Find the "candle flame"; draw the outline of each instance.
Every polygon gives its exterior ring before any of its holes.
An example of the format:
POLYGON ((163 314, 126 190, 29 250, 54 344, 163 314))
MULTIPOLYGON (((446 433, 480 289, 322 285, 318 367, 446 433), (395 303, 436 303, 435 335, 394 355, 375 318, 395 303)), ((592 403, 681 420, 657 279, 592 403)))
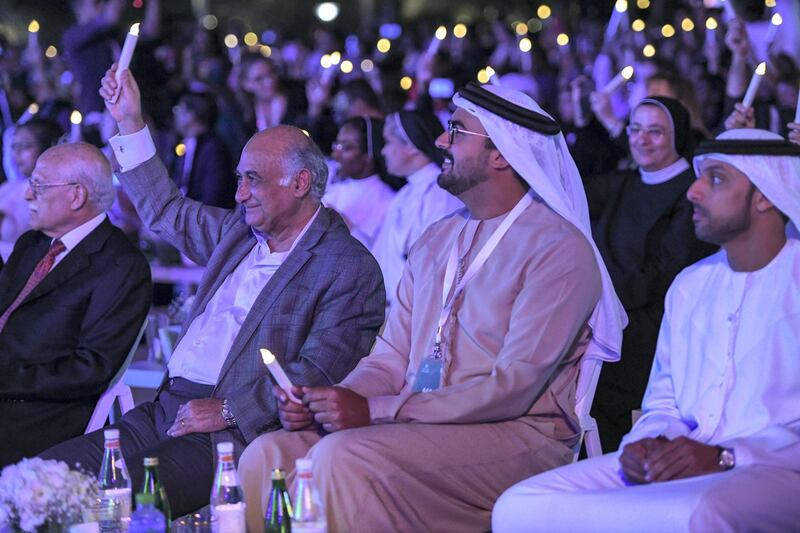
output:
POLYGON ((34 33, 38 32, 40 29, 40 25, 38 21, 34 19, 29 23, 28 30, 29 32, 34 33))
POLYGON ((138 36, 139 34, 140 23, 134 23, 131 27, 129 31, 129 33, 135 36, 138 36))
POLYGON ((70 116, 70 122, 73 124, 80 124, 82 121, 82 114, 77 110, 73 110, 70 116))
POLYGON ((28 112, 32 115, 38 114, 39 108, 38 104, 34 102, 35 103, 31 103, 27 109, 28 112))
POLYGON ((275 361, 275 357, 270 350, 266 349, 260 349, 260 352, 262 356, 262 359, 265 365, 269 365, 275 361))
POLYGON ((633 75, 634 71, 634 67, 629 65, 622 69, 621 73, 622 77, 626 79, 626 80, 630 80, 633 75))
POLYGON ((766 72, 766 62, 761 62, 757 67, 755 71, 757 75, 763 76, 766 72))

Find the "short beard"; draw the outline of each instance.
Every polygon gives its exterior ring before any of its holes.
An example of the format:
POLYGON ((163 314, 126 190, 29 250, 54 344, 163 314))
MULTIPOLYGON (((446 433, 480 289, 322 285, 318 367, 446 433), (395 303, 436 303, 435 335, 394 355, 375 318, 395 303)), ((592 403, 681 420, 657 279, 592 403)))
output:
POLYGON ((449 172, 444 172, 440 173, 437 179, 437 184, 443 189, 455 196, 462 194, 467 191, 488 180, 489 176, 483 171, 488 165, 488 155, 487 153, 484 161, 477 161, 473 160, 465 161, 462 165, 461 172, 457 172, 454 160, 451 164, 449 172))
POLYGON ((755 187, 751 185, 744 202, 744 206, 739 212, 732 215, 723 220, 719 220, 715 222, 708 216, 708 212, 698 206, 694 206, 696 210, 703 214, 708 222, 705 226, 695 226, 695 233, 698 239, 716 245, 722 245, 730 241, 750 228, 752 222, 750 211, 753 196, 755 191, 755 187))

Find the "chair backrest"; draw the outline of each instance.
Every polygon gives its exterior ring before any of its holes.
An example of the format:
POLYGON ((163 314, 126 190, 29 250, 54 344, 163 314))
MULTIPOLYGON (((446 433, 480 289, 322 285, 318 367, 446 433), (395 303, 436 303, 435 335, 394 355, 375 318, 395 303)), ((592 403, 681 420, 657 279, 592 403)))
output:
POLYGON ((106 421, 112 413, 114 402, 118 400, 120 405, 120 410, 123 414, 134 408, 132 394, 130 387, 122 382, 122 378, 129 367, 140 343, 147 325, 148 319, 145 318, 133 343, 122 365, 110 382, 109 387, 99 398, 86 429, 84 433, 89 433, 103 427, 106 421))
POLYGON ((602 366, 602 360, 584 358, 581 362, 577 384, 576 399, 576 413, 580 426, 580 437, 574 449, 573 462, 577 461, 582 445, 585 443, 588 458, 602 455, 602 449, 598 432, 597 422, 590 414, 602 366))

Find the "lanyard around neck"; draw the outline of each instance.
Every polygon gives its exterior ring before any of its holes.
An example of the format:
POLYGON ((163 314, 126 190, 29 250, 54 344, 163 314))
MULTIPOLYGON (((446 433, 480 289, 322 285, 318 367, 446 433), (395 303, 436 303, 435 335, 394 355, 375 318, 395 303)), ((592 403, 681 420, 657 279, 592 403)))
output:
MULTIPOLYGON (((467 283, 473 279, 477 273, 484 265, 503 237, 526 208, 532 203, 533 199, 530 193, 526 193, 506 216, 475 257, 473 261, 450 295, 450 291, 454 282, 458 265, 458 236, 451 249, 447 264, 443 286, 442 307, 436 331, 436 351, 440 352, 442 337, 442 331, 452 311, 455 302, 467 283)), ((477 230, 477 224, 465 237, 464 242, 472 242, 477 230)), ((459 236, 463 233, 470 219, 468 219, 464 224, 459 232, 459 236)))

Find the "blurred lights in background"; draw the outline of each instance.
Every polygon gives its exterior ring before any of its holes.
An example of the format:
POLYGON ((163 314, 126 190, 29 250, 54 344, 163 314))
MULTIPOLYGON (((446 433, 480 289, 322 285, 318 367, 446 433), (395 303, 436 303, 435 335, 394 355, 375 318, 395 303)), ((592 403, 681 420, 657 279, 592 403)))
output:
POLYGON ((218 20, 216 16, 212 14, 206 14, 201 19, 201 23, 203 27, 207 30, 213 30, 217 28, 218 24, 218 20))
POLYGON ((339 13, 339 7, 337 3, 331 2, 324 2, 317 5, 315 9, 315 14, 318 19, 324 22, 330 22, 334 20, 338 17, 339 13))

